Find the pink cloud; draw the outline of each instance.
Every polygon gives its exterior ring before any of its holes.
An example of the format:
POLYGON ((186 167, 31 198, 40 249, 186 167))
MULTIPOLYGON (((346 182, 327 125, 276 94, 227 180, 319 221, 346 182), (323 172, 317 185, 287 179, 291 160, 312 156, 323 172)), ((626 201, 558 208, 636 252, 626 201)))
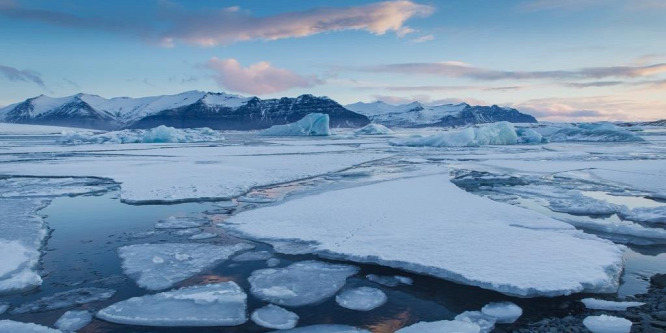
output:
POLYGON ((536 99, 530 100, 512 105, 512 106, 535 116, 537 119, 547 121, 585 121, 616 120, 631 121, 663 119, 666 106, 664 102, 659 101, 624 99, 612 96, 597 96, 593 97, 549 98, 536 99))
POLYGON ((253 64, 247 67, 243 67, 236 59, 221 59, 214 57, 205 64, 205 67, 215 72, 214 78, 219 85, 223 88, 238 92, 258 95, 279 92, 298 87, 303 88, 310 87, 322 83, 316 76, 303 76, 285 69, 275 68, 268 62, 264 61, 253 64))

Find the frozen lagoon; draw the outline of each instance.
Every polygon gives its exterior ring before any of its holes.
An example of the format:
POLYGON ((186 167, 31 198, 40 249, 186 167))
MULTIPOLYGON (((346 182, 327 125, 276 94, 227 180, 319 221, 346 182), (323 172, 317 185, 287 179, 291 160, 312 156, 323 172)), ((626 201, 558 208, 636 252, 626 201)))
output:
MULTIPOLYGON (((400 179, 434 166, 447 170, 481 170, 488 173, 502 173, 531 181, 532 176, 565 176, 586 185, 607 174, 602 180, 623 189, 626 198, 644 198, 658 203, 659 169, 663 170, 663 145, 651 137, 651 143, 604 144, 600 143, 581 144, 563 143, 533 146, 458 148, 417 148, 388 146, 386 138, 258 138, 249 134, 225 135, 227 142, 212 145, 176 144, 67 147, 43 144, 44 137, 39 139, 40 144, 9 144, 0 156, 3 162, 0 166, 3 175, 93 176, 113 179, 130 188, 143 186, 129 179, 119 180, 103 173, 127 160, 138 167, 143 159, 151 166, 174 160, 181 167, 195 165, 193 170, 208 172, 202 175, 243 192, 254 187, 253 192, 275 200, 263 202, 240 202, 231 209, 217 209, 214 203, 130 206, 118 201, 118 192, 111 185, 102 192, 77 190, 62 194, 47 186, 30 189, 33 197, 53 200, 51 205, 39 212, 53 232, 47 243, 37 271, 44 280, 41 287, 29 294, 1 296, 0 302, 9 302, 12 307, 59 292, 84 287, 109 287, 119 291, 111 300, 76 307, 19 316, 6 312, 0 318, 36 323, 52 327, 61 314, 68 310, 84 308, 96 310, 131 297, 147 294, 123 274, 116 248, 129 245, 168 242, 185 242, 230 245, 239 242, 214 224, 224 224, 228 216, 323 193, 400 179), (273 172, 273 168, 257 167, 250 173, 213 173, 216 164, 226 165, 222 170, 230 169, 229 162, 238 158, 239 163, 264 163, 276 159, 292 160, 296 165, 307 157, 319 155, 321 161, 336 161, 335 165, 318 171, 312 164, 307 171, 281 178, 259 175, 273 172), (195 230, 217 233, 218 237, 207 240, 191 241, 174 230, 154 230, 155 223, 168 217, 188 215, 205 218, 209 221, 195 230), (259 176, 254 186, 247 186, 247 179, 234 179, 238 174, 259 176), (104 164, 86 171, 85 164, 91 161, 104 164), (638 165, 635 173, 626 169, 629 162, 638 165), (72 265, 82 266, 70 271, 61 270, 72 265), (74 166, 72 175, 67 175, 67 166, 74 166), (589 169, 590 173, 580 172, 581 165, 589 169), (506 167, 509 163, 516 166, 516 172, 506 167), (214 214, 202 216, 204 210, 214 214), (244 181, 239 187, 232 182, 244 181), (550 170, 542 165, 553 165, 550 170)), ((288 309, 300 316, 299 327, 329 322, 326 318, 335 318, 336 322, 379 332, 389 331, 421 321, 451 320, 461 312, 481 309, 486 303, 509 300, 520 305, 526 312, 519 320, 532 320, 558 313, 558 307, 572 299, 565 297, 536 301, 519 299, 472 287, 374 265, 360 265, 348 262, 335 262, 360 266, 361 271, 347 282, 346 288, 368 286, 382 289, 387 294, 388 304, 367 313, 359 313, 339 307, 333 297, 320 304, 288 309), (414 286, 385 287, 364 280, 368 273, 387 276, 406 275, 414 279, 414 286), (441 293, 430 294, 433 288, 442 289, 441 293), (467 302, 454 301, 454 298, 471 299, 467 302)), ((264 261, 235 262, 225 261, 180 283, 177 287, 234 280, 248 293, 248 313, 267 304, 251 296, 247 279, 253 271, 267 267, 264 261)), ((663 255, 659 245, 636 245, 619 241, 630 246, 623 283, 633 274, 646 274, 640 264, 645 258, 653 271, 665 271, 664 266, 650 260, 663 255)), ((166 201, 194 201, 201 190, 201 199, 210 200, 208 186, 202 190, 201 183, 185 186, 191 178, 172 172, 170 182, 156 183, 156 193, 176 193, 183 190, 187 199, 166 201)), ((281 245, 288 248, 302 254, 273 254, 282 261, 278 267, 285 267, 295 262, 315 259, 302 244, 281 245)), ((123 331, 126 326, 95 320, 83 330, 123 331)), ((262 332, 267 330, 249 322, 229 330, 262 332)), ((12 189, 22 187, 21 179, 9 177, 12 189)), ((256 250, 273 252, 272 247, 255 242, 256 250)), ((612 223, 603 218, 583 216, 599 223, 612 223)), ((543 211, 531 207, 550 218, 562 217, 543 211)), ((658 224, 644 224, 645 228, 661 229, 658 224)), ((599 233, 604 238, 613 239, 612 235, 599 233)), ((131 169, 113 172, 129 174, 131 169)), ((582 228, 592 235, 596 230, 582 228)), ((142 203, 157 203, 151 199, 142 203)), ((136 328, 147 332, 156 330, 136 328)), ((151 174, 147 168, 143 176, 151 174)))

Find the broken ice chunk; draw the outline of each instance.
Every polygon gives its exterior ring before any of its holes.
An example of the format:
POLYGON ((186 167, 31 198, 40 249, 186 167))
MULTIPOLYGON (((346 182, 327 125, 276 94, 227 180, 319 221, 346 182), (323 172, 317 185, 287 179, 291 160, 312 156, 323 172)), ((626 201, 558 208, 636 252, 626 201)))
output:
POLYGON ((34 312, 44 312, 93 302, 105 300, 111 298, 116 292, 115 290, 103 288, 87 287, 56 293, 50 296, 47 296, 32 302, 26 303, 10 311, 13 314, 20 314, 34 312))
POLYGON ((9 320, 0 320, 0 332, 23 333, 62 333, 61 331, 43 326, 31 323, 26 323, 9 320))
POLYGON ((258 135, 271 136, 326 136, 330 135, 329 122, 329 115, 320 113, 311 113, 308 114, 300 120, 296 122, 284 125, 276 125, 261 131, 258 135))
POLYGON ((54 326, 59 329, 70 332, 75 332, 89 324, 92 320, 92 314, 88 311, 67 311, 57 320, 54 326))
POLYGON ((631 210, 625 209, 617 213, 622 219, 634 221, 638 222, 653 223, 659 223, 666 224, 666 206, 660 206, 656 207, 644 207, 636 208, 631 210))
POLYGON ((586 298, 581 300, 582 303, 584 303, 585 307, 589 309, 601 310, 614 311, 626 311, 630 307, 636 307, 644 305, 646 303, 638 302, 627 302, 611 301, 592 298, 586 298))
POLYGON ((134 297, 114 304, 99 311, 96 316, 101 319, 115 323, 133 325, 166 327, 171 326, 181 327, 186 326, 234 326, 244 324, 247 320, 246 306, 247 296, 235 282, 224 282, 220 283, 182 288, 176 290, 138 297, 134 297))
POLYGON ((430 322, 419 322, 396 331, 396 333, 441 333, 445 332, 466 333, 480 333, 480 327, 476 324, 468 322, 453 320, 454 321, 445 320, 440 321, 430 322))
POLYGON ((495 328, 496 318, 485 314, 479 311, 466 311, 453 318, 457 321, 460 321, 473 323, 479 325, 480 329, 479 333, 489 333, 495 328))
POLYGON ((200 240, 209 239, 217 237, 217 234, 208 232, 201 232, 201 233, 193 235, 187 239, 194 240, 200 240))
POLYGON ((180 217, 172 216, 164 220, 162 220, 156 223, 155 226, 156 229, 183 229, 196 228, 202 226, 205 222, 204 220, 187 217, 180 217))
POLYGON ((357 288, 346 290, 336 296, 336 302, 342 307, 353 310, 362 311, 370 311, 386 303, 387 297, 385 293, 379 289, 368 287, 360 287, 357 288))
POLYGON ((594 333, 629 333, 631 330, 632 322, 626 319, 612 316, 604 315, 598 316, 590 316, 586 317, 583 321, 584 326, 594 333))
POLYGON ((515 304, 511 302, 493 302, 495 303, 490 303, 484 306, 481 311, 484 314, 496 318, 496 323, 509 324, 515 322, 522 314, 522 308, 515 304))
POLYGON ((332 296, 344 286, 347 278, 357 273, 359 269, 355 266, 334 264, 317 261, 302 261, 283 268, 270 268, 254 271, 248 279, 250 283, 252 294, 265 301, 288 306, 301 306, 320 302, 332 296))
POLYGON ((371 281, 385 286, 391 287, 395 287, 402 283, 403 284, 412 285, 413 281, 412 279, 407 277, 401 276, 383 276, 372 274, 367 274, 366 278, 371 281))
POLYGON ((390 129, 383 125, 379 124, 369 124, 355 131, 354 132, 355 135, 386 135, 394 133, 390 129))
POLYGON ((191 277, 239 252, 253 248, 252 245, 242 243, 233 245, 190 244, 172 243, 162 243, 158 244, 140 244, 126 246, 119 248, 119 254, 122 260, 122 266, 125 273, 134 279, 139 286, 151 290, 159 290, 168 288, 179 282, 191 277))
POLYGON ((252 313, 251 318, 254 323, 263 327, 282 330, 285 329, 290 329, 295 327, 299 319, 298 315, 281 307, 271 304, 258 309, 252 313))
POLYGON ((266 260, 266 263, 268 267, 275 267, 279 265, 280 263, 280 259, 274 258, 268 258, 270 259, 266 260))
POLYGON ((293 329, 281 331, 278 332, 285 333, 370 333, 369 331, 362 329, 350 326, 345 325, 325 324, 316 325, 301 327, 293 329))
POLYGON ((6 312, 6 311, 9 307, 9 305, 4 303, 0 303, 0 315, 6 312))
POLYGON ((247 261, 253 261, 266 260, 272 257, 272 253, 265 251, 252 251, 254 252, 249 252, 243 253, 237 256, 232 259, 234 261, 240 262, 247 261))

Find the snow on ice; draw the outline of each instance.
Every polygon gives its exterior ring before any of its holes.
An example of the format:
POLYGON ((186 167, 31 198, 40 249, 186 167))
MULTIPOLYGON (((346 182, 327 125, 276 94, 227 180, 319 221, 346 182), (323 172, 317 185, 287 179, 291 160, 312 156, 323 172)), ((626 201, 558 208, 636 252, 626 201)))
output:
POLYGON ((76 145, 81 144, 119 144, 142 143, 179 143, 202 142, 220 141, 225 139, 220 132, 209 128, 179 129, 162 125, 151 129, 134 129, 101 133, 86 131, 64 131, 58 141, 59 143, 64 144, 76 145))
POLYGON ((118 251, 122 261, 122 268, 126 274, 136 280, 138 286, 151 290, 159 290, 168 288, 179 282, 189 278, 241 251, 252 249, 252 245, 242 243, 231 245, 192 244, 170 243, 159 243, 157 244, 140 244, 121 247, 118 251))
POLYGON ((58 329, 69 332, 75 332, 89 324, 92 320, 93 316, 89 311, 67 311, 58 319, 54 325, 58 329))
POLYGON ((233 282, 219 283, 181 288, 176 290, 138 297, 134 297, 114 304, 99 311, 96 316, 101 319, 111 322, 122 324, 148 326, 174 326, 178 327, 185 326, 234 326, 244 324, 247 320, 247 296, 239 286, 233 282))
POLYGON ((430 175, 390 181, 296 198, 276 205, 243 212, 228 219, 224 227, 238 234, 277 245, 276 250, 284 253, 285 243, 300 244, 307 252, 354 261, 380 264, 523 297, 567 295, 576 292, 613 292, 617 289, 623 264, 623 247, 576 230, 571 225, 523 208, 497 202, 468 193, 452 184, 447 175, 430 175))
POLYGON ((589 309, 599 310, 616 311, 626 311, 630 307, 636 307, 644 305, 645 303, 638 302, 624 301, 611 301, 599 299, 591 298, 585 298, 580 301, 589 309))
POLYGON ((329 117, 327 114, 315 113, 308 114, 300 120, 296 122, 284 125, 276 125, 259 132, 260 135, 269 136, 326 136, 330 135, 329 122, 329 117))
POLYGON ((600 315, 598 316, 590 316, 586 317, 583 321, 584 326, 589 329, 593 333, 629 333, 631 330, 632 322, 626 319, 613 316, 605 315, 600 315))
POLYGON ((357 288, 345 290, 339 293, 336 297, 337 304, 347 309, 361 311, 369 311, 379 307, 386 303, 387 297, 385 293, 379 289, 368 287, 361 287, 357 288))
POLYGON ((254 311, 251 316, 251 320, 258 325, 266 328, 277 329, 281 330, 294 328, 297 324, 299 319, 298 315, 281 307, 271 304, 267 305, 254 311))
POLYGON ((331 297, 345 285, 347 278, 358 273, 358 268, 348 265, 333 264, 317 261, 302 261, 283 268, 270 268, 254 271, 248 279, 251 286, 251 293, 262 300, 286 306, 299 306, 315 304, 331 297))

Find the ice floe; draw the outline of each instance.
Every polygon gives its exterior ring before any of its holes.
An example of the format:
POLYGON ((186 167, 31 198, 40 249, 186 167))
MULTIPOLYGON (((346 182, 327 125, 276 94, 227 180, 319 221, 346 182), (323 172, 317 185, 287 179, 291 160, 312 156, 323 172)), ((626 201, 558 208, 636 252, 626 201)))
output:
POLYGON ((368 287, 359 287, 357 288, 345 290, 339 293, 336 297, 337 304, 347 309, 361 311, 369 311, 379 307, 386 303, 387 299, 388 299, 385 293, 379 289, 368 287))
POLYGON ((176 290, 138 297, 134 297, 114 304, 99 311, 96 315, 99 318, 110 322, 133 325, 166 327, 165 326, 181 327, 186 326, 234 326, 244 324, 247 320, 247 296, 239 286, 233 282, 219 283, 181 288, 176 290))
POLYGON ((591 142, 621 142, 644 141, 644 139, 625 129, 620 128, 610 123, 584 123, 569 127, 565 127, 547 136, 548 140, 552 142, 578 141, 591 142))
POLYGON ((106 300, 112 297, 116 292, 115 290, 106 288, 86 287, 66 291, 43 297, 35 301, 29 302, 11 310, 10 313, 15 314, 19 314, 35 312, 41 312, 70 307, 83 304, 106 300))
POLYGON ((637 307, 646 304, 641 302, 623 301, 611 301, 599 299, 591 298, 585 298, 580 301, 589 309, 599 310, 616 311, 626 311, 630 307, 637 307))
POLYGON ((286 201, 278 205, 259 208, 241 213, 228 219, 224 226, 234 233, 274 244, 278 252, 292 249, 284 244, 299 244, 301 251, 360 262, 375 263, 425 274, 518 296, 553 296, 585 291, 592 292, 612 292, 616 290, 623 264, 623 247, 576 230, 571 225, 529 210, 497 202, 468 193, 452 184, 447 175, 432 175, 383 182, 359 187, 331 191, 286 201))
POLYGON ((202 240, 214 238, 218 236, 217 234, 208 232, 203 232, 196 234, 189 237, 188 239, 193 240, 202 240))
POLYGON ((354 131, 355 136, 356 135, 388 135, 394 133, 390 129, 383 125, 379 124, 369 124, 365 126, 354 131))
POLYGON ((0 315, 6 312, 9 307, 9 304, 1 303, 0 304, 0 315))
POLYGON ((270 268, 254 271, 248 279, 251 286, 251 293, 262 300, 286 306, 301 306, 320 302, 331 297, 345 285, 347 278, 357 273, 359 268, 348 265, 333 264, 317 261, 302 261, 290 265, 284 268, 270 268))
POLYGON ((631 330, 632 322, 626 319, 613 316, 605 315, 600 315, 598 316, 590 316, 586 317, 583 321, 584 326, 588 329, 593 333, 629 333, 631 330))
POLYGON ((494 329, 497 318, 485 314, 480 311, 466 311, 453 318, 457 321, 461 321, 477 324, 480 328, 479 333, 489 333, 494 329))
POLYGON ((275 267, 279 265, 281 261, 277 258, 270 258, 266 260, 266 263, 268 267, 275 267))
POLYGON ((517 144, 519 140, 514 127, 510 122, 498 122, 477 127, 470 127, 460 130, 451 130, 430 136, 391 140, 390 143, 397 146, 412 146, 451 147, 464 147, 488 145, 510 145, 517 144))
POLYGON ((191 277, 239 252, 253 248, 252 245, 241 243, 233 245, 193 244, 169 243, 159 243, 157 244, 140 244, 121 247, 118 251, 122 261, 122 267, 125 273, 134 279, 139 286, 151 290, 159 290, 168 288, 179 282, 191 277))
POLYGON ((284 125, 276 125, 259 132, 260 135, 271 136, 326 136, 330 135, 329 122, 329 117, 327 114, 315 113, 308 114, 300 120, 296 122, 284 125))
POLYGON ((64 131, 57 142, 64 144, 119 144, 142 143, 178 143, 201 142, 219 141, 224 139, 220 132, 208 128, 180 129, 162 125, 151 129, 133 129, 100 133, 88 131, 64 131))
POLYGON ((385 286, 391 287, 395 287, 401 284, 412 285, 414 281, 410 278, 402 276, 384 276, 373 274, 369 274, 365 276, 368 280, 385 286))
POLYGON ((58 329, 69 332, 75 332, 89 324, 92 320, 93 316, 89 311, 67 311, 58 319, 54 325, 58 329))
POLYGON ((166 219, 159 221, 155 224, 155 229, 185 229, 196 228, 202 226, 207 221, 200 219, 189 217, 183 217, 171 216, 166 219))
POLYGON ((294 328, 297 324, 299 319, 298 315, 281 307, 271 304, 267 305, 254 311, 251 315, 251 320, 258 325, 266 328, 277 329, 281 330, 294 328))
POLYGON ((271 252, 265 251, 252 251, 250 252, 246 252, 239 255, 233 258, 232 259, 232 260, 237 262, 252 261, 269 260, 273 256, 271 252))
POLYGON ((370 333, 369 331, 351 326, 344 325, 328 324, 322 324, 318 325, 315 325, 300 327, 288 330, 283 330, 278 332, 285 333, 370 333))
POLYGON ((624 219, 638 222, 653 223, 657 223, 666 224, 666 204, 665 206, 651 207, 640 207, 632 209, 625 209, 618 211, 618 215, 624 219))
POLYGON ((445 332, 458 333, 479 333, 481 329, 480 329, 479 325, 470 322, 453 320, 441 320, 443 321, 427 322, 420 322, 403 328, 396 331, 396 333, 441 333, 445 332))
POLYGON ((493 303, 490 303, 484 306, 480 311, 484 314, 495 318, 497 323, 505 324, 509 324, 514 322, 522 315, 523 311, 519 306, 511 302, 497 302, 493 303))
POLYGON ((53 329, 45 326, 39 325, 32 323, 26 323, 9 320, 0 320, 0 332, 15 333, 63 333, 59 330, 53 329))

